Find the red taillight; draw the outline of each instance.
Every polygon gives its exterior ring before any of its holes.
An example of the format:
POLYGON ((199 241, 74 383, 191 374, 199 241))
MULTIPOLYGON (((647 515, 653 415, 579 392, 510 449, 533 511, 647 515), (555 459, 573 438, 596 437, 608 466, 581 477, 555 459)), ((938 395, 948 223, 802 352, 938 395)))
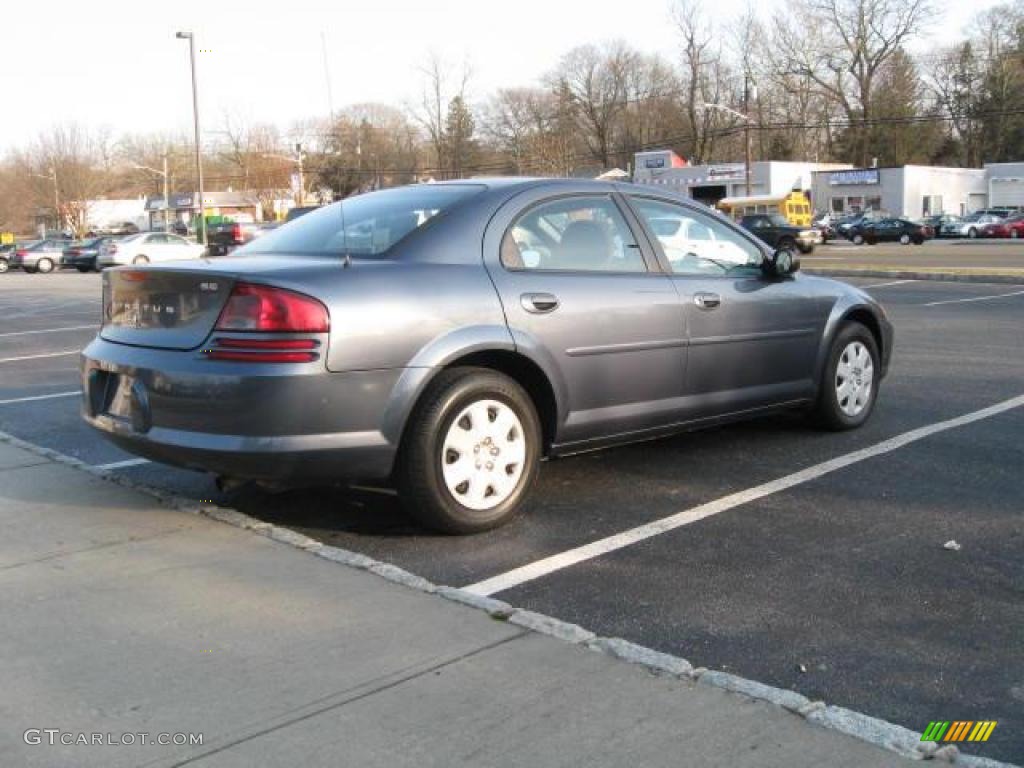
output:
POLYGON ((315 350, 319 347, 319 342, 312 339, 252 339, 216 338, 211 348, 203 350, 208 360, 267 363, 302 363, 316 361, 319 356, 315 350))
POLYGON ((243 241, 242 227, 237 223, 232 226, 232 237, 235 243, 242 243, 243 241))
POLYGON ((306 333, 327 333, 330 327, 328 310, 322 303, 312 297, 286 290, 257 284, 237 283, 221 313, 216 325, 216 330, 227 331, 306 333))
POLYGON ((24 258, 26 256, 27 252, 26 250, 17 250, 16 252, 16 256, 20 258, 24 258))

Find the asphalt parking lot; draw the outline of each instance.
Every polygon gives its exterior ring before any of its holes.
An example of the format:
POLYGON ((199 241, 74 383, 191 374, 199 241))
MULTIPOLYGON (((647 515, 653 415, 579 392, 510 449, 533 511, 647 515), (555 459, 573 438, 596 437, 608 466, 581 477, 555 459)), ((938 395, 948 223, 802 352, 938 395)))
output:
POLYGON ((930 720, 999 720, 988 744, 965 746, 965 751, 1014 762, 1024 758, 1024 313, 1024 286, 873 279, 855 279, 884 302, 896 328, 898 346, 875 413, 868 426, 849 434, 822 433, 809 428, 798 415, 781 416, 548 463, 526 514, 499 531, 467 538, 436 537, 405 518, 387 489, 329 489, 272 495, 251 490, 222 495, 208 477, 139 461, 95 437, 78 419, 77 352, 93 335, 100 313, 99 275, 0 275, 0 431, 197 499, 207 499, 395 564, 442 584, 470 586, 510 602, 685 657, 697 665, 719 668, 922 730, 930 720), (788 483, 764 486, 805 469, 788 483))

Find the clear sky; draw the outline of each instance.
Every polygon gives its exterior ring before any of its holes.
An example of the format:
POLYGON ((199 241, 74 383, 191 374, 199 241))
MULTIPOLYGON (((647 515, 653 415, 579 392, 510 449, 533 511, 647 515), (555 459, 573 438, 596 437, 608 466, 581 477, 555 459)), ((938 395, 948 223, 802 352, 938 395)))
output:
MULTIPOLYGON (((335 108, 359 101, 380 101, 398 105, 415 103, 421 88, 417 67, 432 48, 454 64, 467 60, 472 67, 471 96, 479 98, 495 87, 532 84, 573 45, 621 37, 642 50, 676 56, 676 39, 669 12, 670 0, 512 0, 337 0, 331 1, 145 0, 6 0, 2 12, 0 152, 23 143, 54 122, 75 121, 91 127, 108 126, 114 133, 158 131, 191 131, 191 99, 186 42, 174 38, 176 29, 194 29, 198 45, 201 109, 206 127, 217 128, 226 112, 286 126, 294 120, 328 113, 321 35, 325 35, 335 108)), ((927 40, 914 46, 919 49, 958 39, 975 11, 996 4, 996 0, 935 0, 942 14, 932 26, 927 40)), ((701 0, 723 27, 741 12, 749 0, 701 0)), ((754 5, 767 14, 782 0, 763 0, 754 5)))

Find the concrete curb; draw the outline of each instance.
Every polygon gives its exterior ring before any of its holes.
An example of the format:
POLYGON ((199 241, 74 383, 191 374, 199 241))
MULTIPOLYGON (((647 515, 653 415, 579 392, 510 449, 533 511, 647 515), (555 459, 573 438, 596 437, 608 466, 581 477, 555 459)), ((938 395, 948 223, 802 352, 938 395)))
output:
POLYGON ((920 742, 920 735, 901 726, 848 709, 810 700, 798 693, 719 671, 693 667, 688 660, 621 639, 600 637, 585 628, 537 612, 516 608, 502 601, 469 593, 457 588, 438 585, 398 567, 357 553, 324 544, 292 530, 260 521, 242 513, 210 504, 203 504, 93 466, 73 457, 27 442, 0 430, 0 441, 123 487, 145 494, 174 509, 199 515, 259 534, 334 562, 371 573, 398 584, 482 611, 494 618, 643 667, 653 673, 694 680, 698 683, 776 705, 820 727, 836 731, 911 759, 945 761, 970 768, 1022 768, 1014 765, 977 756, 961 755, 955 745, 939 746, 932 742, 920 742))
POLYGON ((941 281, 971 283, 1004 284, 1024 284, 1024 275, 960 273, 952 272, 923 272, 903 270, 892 270, 867 268, 863 269, 852 268, 848 269, 811 268, 801 270, 812 275, 831 277, 856 277, 887 278, 895 280, 941 281))

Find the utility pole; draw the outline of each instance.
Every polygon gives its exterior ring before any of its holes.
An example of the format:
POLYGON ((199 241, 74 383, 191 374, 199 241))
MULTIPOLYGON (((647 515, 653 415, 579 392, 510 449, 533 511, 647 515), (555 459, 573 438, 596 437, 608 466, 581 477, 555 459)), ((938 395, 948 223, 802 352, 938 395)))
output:
POLYGON ((58 182, 56 166, 54 164, 50 169, 54 187, 54 205, 56 225, 58 230, 60 230, 62 225, 62 219, 60 209, 59 187, 58 182))
POLYGON ((298 188, 296 204, 302 207, 305 203, 305 192, 303 156, 302 143, 298 141, 295 146, 296 150, 296 158, 298 181, 298 188))
POLYGON ((749 75, 745 74, 744 79, 744 105, 745 121, 744 125, 745 141, 745 194, 749 197, 752 193, 752 145, 751 126, 750 107, 751 87, 749 75))
POLYGON ((163 172, 162 170, 163 184, 164 208, 163 216, 164 220, 164 233, 169 232, 169 182, 168 155, 166 151, 162 155, 163 172))
POLYGON ((197 235, 197 241, 201 244, 205 244, 206 240, 205 223, 205 200, 201 153, 201 139, 195 55, 194 34, 190 31, 180 31, 175 34, 178 39, 188 39, 189 45, 192 87, 197 180, 198 184, 199 223, 196 229, 197 235))

